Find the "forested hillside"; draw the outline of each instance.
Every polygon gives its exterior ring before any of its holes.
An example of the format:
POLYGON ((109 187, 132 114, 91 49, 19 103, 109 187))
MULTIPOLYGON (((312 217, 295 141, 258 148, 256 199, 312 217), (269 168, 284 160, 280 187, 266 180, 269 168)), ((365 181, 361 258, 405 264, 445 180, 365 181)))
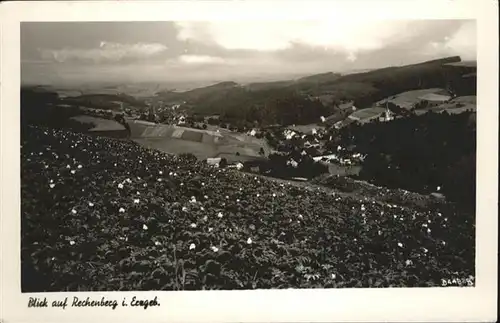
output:
POLYGON ((450 80, 443 64, 454 62, 460 62, 460 57, 451 57, 443 59, 399 67, 392 67, 361 73, 346 75, 342 76, 334 73, 327 73, 310 76, 293 81, 287 81, 251 84, 246 86, 241 86, 233 82, 225 82, 185 92, 158 92, 158 97, 166 101, 173 101, 184 100, 193 111, 207 115, 218 114, 228 121, 236 121, 257 122, 262 125, 279 123, 292 124, 305 124, 317 121, 321 116, 333 111, 333 107, 343 101, 353 100, 358 108, 369 107, 375 102, 389 96, 409 90, 434 87, 446 88, 450 80), (333 99, 323 109, 316 98, 322 95, 331 95, 333 99), (286 109, 282 106, 286 100, 286 109))

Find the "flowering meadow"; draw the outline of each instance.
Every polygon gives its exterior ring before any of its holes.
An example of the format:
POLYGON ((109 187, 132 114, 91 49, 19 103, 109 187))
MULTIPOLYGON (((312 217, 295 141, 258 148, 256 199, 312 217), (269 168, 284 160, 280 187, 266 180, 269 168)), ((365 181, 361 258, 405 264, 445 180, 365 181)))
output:
POLYGON ((21 156, 22 287, 24 292, 236 289, 442 286, 442 280, 467 278, 474 282, 474 215, 459 212, 451 208, 414 208, 364 196, 258 177, 232 169, 218 169, 206 164, 144 148, 132 142, 95 137, 59 130, 29 126, 22 133, 21 156))

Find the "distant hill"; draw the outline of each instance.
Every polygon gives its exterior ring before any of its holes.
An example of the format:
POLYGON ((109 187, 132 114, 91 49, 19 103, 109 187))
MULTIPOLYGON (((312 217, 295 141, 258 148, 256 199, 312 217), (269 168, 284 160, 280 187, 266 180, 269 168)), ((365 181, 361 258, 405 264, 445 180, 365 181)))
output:
POLYGON ((298 83, 306 83, 311 82, 326 83, 337 80, 341 77, 341 74, 330 72, 326 73, 319 74, 303 77, 298 80, 298 83))
POLYGON ((84 106, 94 108, 108 109, 112 110, 121 108, 121 103, 136 107, 144 107, 145 103, 132 96, 122 93, 119 94, 86 94, 78 96, 71 97, 67 97, 61 100, 64 103, 84 106))
POLYGON ((184 92, 161 92, 157 95, 165 100, 185 100, 193 111, 202 114, 219 114, 229 120, 243 120, 247 122, 257 122, 267 124, 278 123, 284 119, 297 124, 303 124, 309 121, 291 117, 294 113, 298 116, 308 115, 311 119, 315 120, 326 113, 334 113, 334 106, 344 101, 354 101, 356 108, 364 108, 369 107, 379 100, 407 91, 430 88, 446 88, 450 81, 445 64, 462 62, 459 56, 455 56, 404 66, 396 66, 344 75, 332 72, 317 74, 296 79, 270 82, 251 83, 245 86, 240 86, 234 82, 225 82, 184 92), (291 97, 296 97, 295 108, 288 102, 288 110, 278 106, 291 97), (326 110, 315 104, 318 99, 326 110), (314 107, 315 111, 303 111, 314 107), (283 119, 281 113, 286 113, 287 117, 283 119))

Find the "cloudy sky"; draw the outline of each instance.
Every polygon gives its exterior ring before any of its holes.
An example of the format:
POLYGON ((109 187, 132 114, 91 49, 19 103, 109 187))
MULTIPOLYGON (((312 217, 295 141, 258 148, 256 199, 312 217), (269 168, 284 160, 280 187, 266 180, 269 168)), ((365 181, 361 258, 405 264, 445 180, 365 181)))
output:
POLYGON ((113 82, 179 82, 231 80, 246 81, 277 79, 324 72, 348 72, 354 70, 408 64, 453 55, 460 55, 463 60, 476 59, 476 23, 470 20, 357 21, 346 20, 340 21, 297 21, 293 22, 265 21, 239 22, 45 22, 21 23, 21 67, 23 83, 62 83, 106 81, 113 82))

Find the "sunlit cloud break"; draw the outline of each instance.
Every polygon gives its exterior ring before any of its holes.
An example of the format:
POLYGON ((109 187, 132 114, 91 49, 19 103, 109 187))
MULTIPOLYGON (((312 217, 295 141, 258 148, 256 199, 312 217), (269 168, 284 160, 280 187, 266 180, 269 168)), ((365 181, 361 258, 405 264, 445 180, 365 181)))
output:
POLYGON ((218 64, 226 62, 223 58, 205 55, 181 55, 178 60, 182 62, 182 63, 193 64, 218 64))

